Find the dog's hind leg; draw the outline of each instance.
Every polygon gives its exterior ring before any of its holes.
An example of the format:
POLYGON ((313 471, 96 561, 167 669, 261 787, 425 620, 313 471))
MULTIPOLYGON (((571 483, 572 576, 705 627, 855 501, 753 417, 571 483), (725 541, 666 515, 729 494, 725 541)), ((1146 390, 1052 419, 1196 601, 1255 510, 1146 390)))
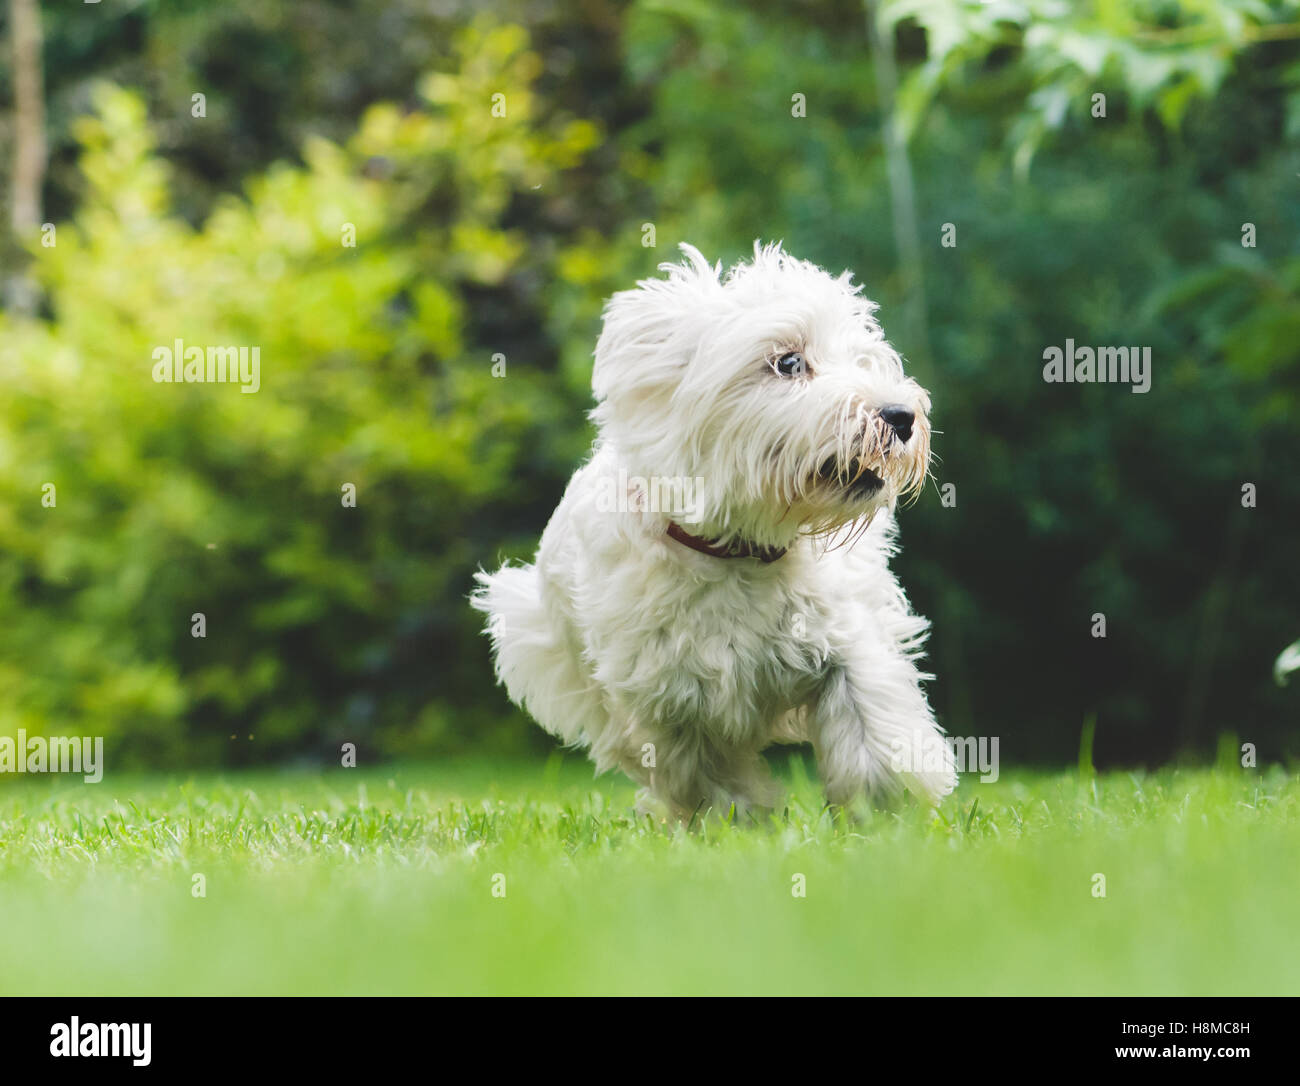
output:
POLYGON ((698 816, 729 817, 733 809, 738 816, 755 816, 773 807, 780 795, 781 788, 772 777, 765 761, 757 750, 719 747, 692 729, 682 729, 662 737, 654 747, 654 765, 646 777, 636 773, 633 779, 646 779, 649 794, 684 822, 698 816))

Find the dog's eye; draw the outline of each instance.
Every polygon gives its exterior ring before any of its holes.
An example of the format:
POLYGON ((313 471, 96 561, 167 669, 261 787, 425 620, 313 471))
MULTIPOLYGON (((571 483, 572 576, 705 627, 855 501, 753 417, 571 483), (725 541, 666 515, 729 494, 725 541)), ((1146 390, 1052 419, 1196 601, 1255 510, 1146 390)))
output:
POLYGON ((805 360, 802 354, 798 352, 789 352, 779 358, 776 362, 776 369, 779 374, 787 377, 804 375, 807 369, 805 360))

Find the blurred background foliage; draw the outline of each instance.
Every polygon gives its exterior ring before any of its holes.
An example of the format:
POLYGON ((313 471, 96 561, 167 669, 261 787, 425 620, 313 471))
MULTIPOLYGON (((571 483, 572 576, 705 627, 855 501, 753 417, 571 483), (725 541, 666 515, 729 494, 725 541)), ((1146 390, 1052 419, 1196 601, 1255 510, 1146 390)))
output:
MULTIPOLYGON (((933 488, 903 516, 902 578, 933 621, 931 698, 950 732, 999 735, 1008 763, 1072 760, 1091 716, 1098 763, 1141 763, 1209 753, 1223 731, 1256 743, 1263 761, 1298 754, 1296 693, 1271 681, 1273 660, 1300 628, 1296 419, 1300 406, 1300 12, 1294 0, 801 2, 694 0, 456 3, 105 0, 100 5, 40 5, 45 143, 39 222, 15 221, 3 252, 9 297, 0 322, 0 731, 104 734, 116 764, 188 765, 331 758, 350 740, 368 757, 548 748, 493 686, 486 645, 464 599, 474 567, 527 555, 588 443, 590 357, 603 297, 672 258, 681 239, 728 263, 764 237, 832 269, 855 268, 893 340, 934 395, 938 482, 955 484, 955 509, 933 488), (152 349, 175 341, 260 346, 262 389, 152 383, 152 349), (1152 390, 1043 383, 1042 351, 1065 342, 1152 347, 1152 390), (191 637, 193 613, 206 614, 207 638, 191 637), (1106 639, 1090 636, 1095 612, 1107 615, 1106 639)), ((0 59, 0 161, 15 159, 23 132, 17 56, 0 59)))

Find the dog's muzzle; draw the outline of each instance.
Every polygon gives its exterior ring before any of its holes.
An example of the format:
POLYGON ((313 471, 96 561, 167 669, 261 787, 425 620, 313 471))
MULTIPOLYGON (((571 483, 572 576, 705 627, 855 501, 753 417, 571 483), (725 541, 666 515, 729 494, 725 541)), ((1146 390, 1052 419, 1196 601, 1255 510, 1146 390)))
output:
POLYGON ((901 404, 886 404, 865 417, 863 429, 847 444, 847 448, 838 456, 828 458, 818 467, 817 480, 823 484, 835 487, 851 500, 871 499, 889 484, 900 491, 916 486, 924 476, 927 444, 924 432, 918 433, 918 415, 910 408, 901 404))

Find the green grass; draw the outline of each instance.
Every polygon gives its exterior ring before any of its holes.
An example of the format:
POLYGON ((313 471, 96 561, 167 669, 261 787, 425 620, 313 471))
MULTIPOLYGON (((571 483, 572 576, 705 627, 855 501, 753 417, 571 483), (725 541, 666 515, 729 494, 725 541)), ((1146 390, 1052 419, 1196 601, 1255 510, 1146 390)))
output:
POLYGON ((1294 938, 1300 847, 1300 784, 1280 770, 1172 770, 1150 775, 1010 775, 990 786, 968 779, 936 814, 914 807, 838 821, 822 809, 815 783, 794 762, 790 806, 765 826, 703 821, 690 832, 632 817, 632 788, 618 778, 593 779, 585 762, 554 758, 545 765, 475 762, 312 773, 264 772, 174 780, 113 778, 93 787, 54 778, 0 781, 0 994, 295 993, 1129 993, 1295 993, 1300 991, 1300 941, 1294 938), (191 896, 195 873, 206 877, 206 898, 191 896), (1106 876, 1106 897, 1093 897, 1094 873, 1106 876), (796 874, 806 879, 806 898, 791 895, 796 874), (496 874, 505 876, 505 897, 492 896, 496 874))

